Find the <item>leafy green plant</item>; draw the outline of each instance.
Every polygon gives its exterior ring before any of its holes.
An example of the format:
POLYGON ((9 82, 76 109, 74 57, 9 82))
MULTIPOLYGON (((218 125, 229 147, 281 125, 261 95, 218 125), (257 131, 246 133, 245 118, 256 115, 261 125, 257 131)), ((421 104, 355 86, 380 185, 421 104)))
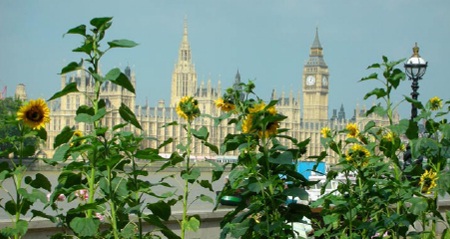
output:
POLYGON ((99 69, 100 61, 107 51, 117 48, 127 48, 136 47, 136 43, 127 39, 108 41, 106 49, 102 50, 101 43, 112 23, 112 17, 91 19, 90 24, 92 28, 88 33, 86 25, 81 25, 71 29, 66 33, 83 36, 83 44, 72 51, 86 55, 80 62, 71 62, 61 70, 61 75, 76 71, 85 71, 94 83, 94 92, 79 92, 76 82, 69 83, 61 91, 54 94, 49 100, 53 100, 69 94, 84 94, 89 103, 78 108, 75 119, 77 124, 91 125, 92 130, 87 132, 81 132, 75 126, 66 126, 56 138, 54 143, 55 153, 50 163, 54 164, 63 163, 64 167, 58 178, 58 184, 49 201, 54 202, 59 195, 65 195, 69 202, 78 200, 78 206, 56 215, 60 222, 69 230, 53 236, 55 238, 65 238, 73 232, 78 238, 153 238, 152 232, 143 232, 143 222, 147 221, 168 238, 179 238, 162 223, 170 217, 170 205, 162 200, 167 196, 157 195, 152 191, 152 187, 159 185, 167 186, 163 181, 153 184, 140 178, 149 174, 145 169, 146 165, 137 164, 138 158, 150 162, 164 160, 158 153, 158 149, 148 148, 142 149, 141 144, 143 138, 127 130, 129 124, 142 130, 141 126, 134 114, 126 104, 122 103, 117 112, 124 122, 110 127, 104 123, 104 119, 113 112, 108 111, 107 104, 101 94, 101 87, 105 84, 115 84, 135 94, 134 86, 127 76, 117 68, 112 69, 103 76, 99 69), (152 204, 144 200, 144 194, 155 198, 161 201, 152 204), (144 214, 145 209, 150 209, 154 214, 144 214), (85 61, 89 66, 84 66, 85 61))
POLYGON ((221 224, 222 229, 221 238, 226 238, 228 234, 235 238, 285 238, 294 237, 295 233, 292 228, 292 223, 303 221, 305 216, 310 217, 311 212, 309 206, 295 203, 287 203, 288 196, 307 199, 306 186, 313 185, 295 170, 297 161, 305 152, 309 140, 299 142, 286 134, 289 129, 280 129, 280 122, 287 117, 278 113, 276 109, 276 101, 272 101, 267 104, 257 97, 253 91, 255 86, 251 80, 248 84, 241 83, 238 87, 229 88, 216 104, 225 114, 218 118, 218 122, 228 119, 228 124, 234 124, 240 133, 227 135, 221 147, 221 153, 238 152, 239 156, 236 163, 231 163, 231 171, 229 175, 229 183, 226 184, 219 197, 226 195, 233 195, 237 190, 241 191, 242 200, 237 207, 226 215, 221 224), (290 148, 282 144, 282 140, 291 142, 294 147, 290 148))
POLYGON ((12 226, 0 229, 0 237, 15 238, 22 238, 28 230, 28 221, 35 217, 44 214, 40 211, 32 208, 33 204, 39 200, 43 203, 47 203, 46 194, 44 191, 51 191, 51 185, 48 179, 41 173, 36 174, 35 178, 26 175, 29 164, 37 160, 36 155, 38 151, 41 140, 46 140, 47 134, 44 126, 49 120, 49 110, 46 103, 43 99, 31 100, 23 105, 18 109, 11 99, 4 99, 2 102, 2 111, 1 129, 7 132, 1 140, 2 148, 0 152, 0 157, 10 160, 0 162, 0 189, 4 190, 6 194, 10 198, 2 198, 8 201, 0 203, 0 207, 4 212, 11 216, 12 226), (12 183, 14 191, 8 191, 3 185, 12 183), (30 219, 28 214, 30 211, 33 215, 30 219), (28 220, 23 218, 27 215, 28 220))
MULTIPOLYGON (((433 111, 441 108, 442 102, 438 97, 425 105, 406 96, 405 101, 412 103, 422 111, 416 119, 396 121, 394 117, 395 110, 401 103, 396 104, 390 99, 401 82, 405 80, 405 74, 396 66, 404 60, 390 62, 387 57, 383 57, 383 62, 371 65, 369 69, 381 70, 383 79, 379 78, 376 72, 360 81, 376 80, 382 83, 383 88, 377 88, 366 94, 365 98, 374 97, 382 102, 372 107, 367 113, 389 118, 389 125, 383 125, 372 120, 362 127, 350 122, 344 130, 332 131, 328 128, 322 129, 321 143, 327 150, 331 150, 339 159, 339 163, 327 175, 327 182, 336 181, 340 184, 335 191, 324 196, 314 203, 313 207, 320 208, 322 217, 321 228, 315 232, 316 236, 327 238, 381 238, 387 236, 391 238, 436 238, 436 222, 447 224, 437 209, 437 197, 448 191, 448 172, 444 169, 447 164, 448 152, 447 124, 445 118, 449 109, 434 114, 433 111), (420 161, 409 165, 404 165, 403 159, 408 143, 410 146, 413 160, 422 157, 427 159, 424 170, 420 161), (424 120, 427 130, 427 135, 419 135, 418 123, 424 120), (418 227, 416 222, 422 222, 422 226, 418 227), (438 122, 434 117, 441 118, 438 122)), ((444 232, 444 238, 450 235, 447 228, 444 232)))
MULTIPOLYGON (((206 127, 203 126, 198 129, 196 129, 193 123, 197 117, 201 117, 201 113, 198 106, 198 102, 193 96, 184 96, 177 105, 176 111, 179 116, 187 122, 181 125, 186 132, 186 138, 185 142, 181 142, 176 146, 182 153, 181 157, 182 161, 175 161, 171 160, 175 165, 180 164, 182 169, 180 175, 183 180, 183 194, 180 198, 182 205, 182 218, 180 222, 181 232, 181 238, 185 239, 188 231, 197 231, 200 226, 200 219, 199 215, 189 215, 188 209, 190 204, 197 200, 207 202, 212 204, 214 202, 212 198, 204 194, 198 195, 191 201, 189 197, 192 186, 196 185, 213 191, 211 182, 207 180, 199 180, 201 173, 198 167, 195 167, 195 164, 191 162, 191 152, 193 145, 195 139, 217 153, 217 147, 209 143, 208 142, 209 133, 206 127)), ((174 122, 176 126, 179 122, 174 122)))

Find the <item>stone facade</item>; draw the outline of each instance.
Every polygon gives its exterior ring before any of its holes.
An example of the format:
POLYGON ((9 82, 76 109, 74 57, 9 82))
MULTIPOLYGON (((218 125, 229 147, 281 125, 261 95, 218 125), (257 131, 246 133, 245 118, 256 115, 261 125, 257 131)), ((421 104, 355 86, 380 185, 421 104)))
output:
MULTIPOLYGON (((182 39, 179 50, 178 60, 174 67, 172 75, 170 98, 170 104, 166 105, 162 100, 155 106, 140 106, 135 104, 135 95, 117 86, 110 84, 103 85, 101 89, 101 96, 107 103, 108 111, 112 112, 103 120, 103 124, 110 127, 121 122, 117 109, 123 103, 134 111, 143 128, 142 131, 129 126, 125 129, 150 138, 144 141, 143 147, 156 147, 169 138, 173 138, 175 142, 160 149, 162 155, 167 155, 176 150, 176 144, 185 138, 185 131, 179 126, 163 126, 179 119, 175 111, 176 104, 184 95, 195 96, 199 103, 199 107, 202 113, 217 116, 221 113, 215 106, 214 101, 222 95, 221 82, 217 82, 217 87, 213 87, 211 81, 197 85, 197 76, 188 39, 188 27, 185 19, 182 39)), ((320 131, 324 126, 333 129, 342 129, 350 122, 355 122, 362 126, 371 119, 379 123, 387 123, 386 119, 374 116, 370 118, 364 117, 365 109, 357 107, 352 118, 346 120, 343 105, 338 113, 335 109, 330 119, 328 113, 328 100, 330 73, 323 57, 323 49, 320 43, 317 29, 307 62, 304 66, 302 81, 302 103, 300 99, 300 93, 296 94, 292 91, 288 93, 282 92, 279 96, 274 90, 270 98, 278 101, 276 108, 282 114, 289 117, 281 123, 281 128, 289 128, 288 134, 300 141, 310 138, 310 143, 304 160, 308 160, 308 156, 319 155, 323 148, 320 143, 320 131)), ((93 93, 93 80, 81 71, 69 77, 64 75, 61 78, 61 89, 71 82, 76 82, 80 92, 67 95, 51 103, 51 123, 47 126, 48 136, 47 146, 44 151, 47 156, 52 157, 54 137, 66 126, 74 127, 86 133, 92 130, 91 126, 75 122, 74 118, 78 106, 89 103, 86 96, 93 93)), ((202 117, 194 121, 194 127, 206 126, 210 133, 210 143, 218 145, 225 136, 230 133, 235 133, 234 125, 228 125, 224 122, 218 126, 214 126, 214 119, 202 117)), ((214 158, 219 158, 202 144, 196 144, 191 154, 197 159, 214 158)), ((136 86, 135 74, 127 67, 124 71, 134 86, 136 86)), ((239 70, 234 80, 227 83, 224 88, 232 87, 241 81, 239 70)), ((338 159, 332 155, 327 158, 328 163, 332 164, 336 163, 338 159)))

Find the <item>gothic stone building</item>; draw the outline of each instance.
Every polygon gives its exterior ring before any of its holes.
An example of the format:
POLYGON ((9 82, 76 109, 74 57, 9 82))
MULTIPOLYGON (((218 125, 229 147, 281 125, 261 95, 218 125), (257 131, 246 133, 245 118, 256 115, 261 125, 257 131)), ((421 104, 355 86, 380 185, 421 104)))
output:
MULTIPOLYGON (((170 104, 168 105, 162 100, 155 106, 140 106, 135 104, 135 95, 113 84, 104 84, 101 89, 101 96, 106 102, 110 112, 104 120, 103 124, 110 127, 121 122, 117 109, 123 103, 132 109, 143 127, 142 131, 129 126, 125 129, 153 139, 144 141, 143 147, 156 147, 167 139, 172 137, 176 142, 185 138, 185 132, 181 126, 162 127, 165 125, 179 119, 175 111, 176 103, 184 96, 194 96, 198 100, 201 113, 217 116, 221 113, 215 106, 214 101, 222 95, 222 91, 241 81, 239 70, 234 79, 226 83, 223 90, 220 80, 214 88, 210 80, 206 83, 197 84, 197 75, 188 38, 188 27, 185 19, 182 39, 179 49, 178 59, 172 74, 170 97, 170 104)), ((274 90, 271 96, 271 100, 278 100, 277 111, 289 117, 281 122, 281 128, 290 128, 289 134, 299 140, 311 139, 304 160, 308 160, 308 156, 319 155, 323 148, 320 143, 320 131, 324 126, 333 129, 342 129, 350 122, 357 122, 361 127, 371 119, 379 123, 387 123, 386 119, 375 116, 368 118, 364 116, 365 110, 357 108, 352 118, 346 119, 343 105, 338 113, 335 109, 329 119, 328 105, 329 83, 331 79, 328 67, 324 60, 322 48, 317 31, 310 49, 309 58, 303 68, 301 100, 298 92, 296 97, 292 91, 287 94, 283 92, 278 96, 274 90)), ((66 126, 74 127, 86 133, 92 130, 91 126, 80 123, 76 123, 74 119, 77 108, 81 105, 89 104, 86 96, 93 93, 93 79, 81 71, 71 76, 62 75, 61 80, 61 88, 64 88, 67 83, 76 82, 80 92, 67 95, 51 103, 51 122, 47 125, 48 137, 47 148, 43 150, 47 156, 51 157, 54 151, 52 147, 55 137, 66 126)), ((218 146, 222 140, 228 133, 235 133, 234 125, 228 125, 224 121, 220 126, 215 126, 213 119, 203 117, 195 120, 195 127, 206 126, 210 133, 210 142, 218 146)), ((196 144, 191 154, 199 159, 219 157, 202 144, 196 144)), ((167 145, 161 149, 161 154, 167 155, 176 150, 177 143, 167 145)), ((136 76, 127 66, 125 73, 136 88, 136 76)), ((336 163, 338 159, 330 155, 327 160, 330 164, 336 163)))

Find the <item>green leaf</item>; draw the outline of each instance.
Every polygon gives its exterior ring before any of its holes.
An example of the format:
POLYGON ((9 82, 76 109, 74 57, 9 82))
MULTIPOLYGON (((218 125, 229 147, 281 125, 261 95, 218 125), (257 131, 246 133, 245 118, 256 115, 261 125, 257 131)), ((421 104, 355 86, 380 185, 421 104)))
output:
POLYGON ((206 195, 202 194, 196 197, 198 198, 202 201, 212 203, 210 204, 214 204, 214 200, 210 197, 206 195))
POLYGON ((121 116, 123 120, 130 123, 136 127, 142 130, 142 128, 138 121, 137 121, 136 117, 132 111, 123 103, 122 103, 119 109, 119 113, 121 116))
POLYGON ((67 152, 70 148, 71 147, 67 144, 65 144, 57 148, 53 156, 53 161, 64 161, 66 159, 67 153, 67 152))
POLYGON ((134 224, 130 223, 129 222, 120 232, 120 238, 129 239, 135 238, 135 232, 137 229, 137 228, 134 224))
POLYGON ((165 169, 170 166, 173 166, 179 163, 184 161, 184 158, 176 152, 173 152, 167 162, 162 165, 157 171, 158 172, 159 172, 165 169))
POLYGON ((36 130, 37 134, 38 137, 44 141, 48 140, 47 139, 47 133, 46 129, 42 127, 43 128, 41 128, 38 130, 36 130))
POLYGON ((163 201, 159 201, 155 203, 151 203, 147 205, 147 208, 151 210, 153 214, 166 221, 169 220, 169 219, 171 215, 171 210, 170 205, 163 201))
POLYGON ((416 100, 413 99, 407 96, 404 96, 405 100, 412 104, 413 105, 419 110, 423 110, 424 108, 423 104, 420 101, 416 100))
POLYGON ((73 136, 74 131, 68 126, 65 126, 59 134, 55 137, 55 141, 53 145, 54 148, 56 148, 62 144, 69 142, 69 141, 73 136))
POLYGON ((98 29, 103 27, 104 26, 112 20, 112 17, 103 17, 101 18, 93 18, 90 22, 90 24, 98 29))
POLYGON ((94 237, 97 233, 99 228, 100 222, 99 220, 95 220, 91 218, 85 218, 75 217, 70 223, 70 227, 78 236, 85 237, 94 237))
POLYGON ((288 188, 284 190, 283 194, 287 196, 298 197, 303 200, 308 200, 309 196, 308 192, 303 188, 295 187, 297 188, 288 188))
POLYGON ((45 203, 47 202, 46 195, 42 192, 36 189, 32 189, 32 193, 28 193, 26 189, 22 188, 18 189, 17 192, 21 195, 27 200, 32 203, 37 202, 35 201, 39 200, 43 203, 45 203))
POLYGON ((63 90, 54 94, 48 101, 50 101, 56 99, 73 92, 79 92, 77 88, 76 82, 72 82, 72 83, 67 84, 63 90))
POLYGON ((5 211, 6 211, 11 215, 15 215, 16 213, 16 203, 12 200, 10 200, 6 202, 4 206, 5 211))
POLYGON ((41 173, 37 173, 34 180, 30 183, 30 187, 31 186, 34 188, 39 189, 37 188, 42 188, 48 191, 51 191, 51 184, 47 177, 46 177, 42 174, 41 173))
POLYGON ((115 197, 114 200, 118 200, 115 198, 124 198, 128 195, 128 191, 126 183, 126 181, 124 178, 118 177, 113 178, 111 182, 108 181, 106 177, 102 177, 100 180, 99 185, 102 190, 105 194, 111 198, 113 198, 113 192, 115 197), (110 190, 111 188, 113 191, 112 193, 110 190))
POLYGON ((219 150, 217 146, 210 143, 206 141, 202 141, 202 144, 209 148, 210 150, 217 154, 219 154, 219 150))
POLYGON ((153 225, 161 230, 161 233, 169 239, 179 239, 181 238, 177 235, 165 225, 161 222, 161 221, 156 215, 148 214, 143 217, 143 219, 151 225, 153 225))
MULTIPOLYGON (((21 236, 25 235, 28 229, 28 222, 23 220, 18 220, 20 221, 17 221, 14 228, 12 227, 7 227, 3 228, 0 230, 0 238, 4 238, 1 236, 5 236, 11 238, 15 238, 15 236, 21 236)), ((17 237, 20 238, 22 237, 17 237)))
POLYGON ((386 114, 386 110, 382 107, 379 105, 375 105, 373 106, 366 112, 366 116, 368 116, 372 114, 373 113, 375 113, 380 116, 385 116, 386 114))
POLYGON ((1 162, 0 163, 0 181, 4 181, 3 180, 12 176, 10 173, 11 171, 9 167, 9 163, 5 161, 1 162))
POLYGON ((110 47, 111 48, 131 48, 137 46, 138 44, 133 41, 125 39, 120 39, 118 40, 114 40, 110 42, 108 42, 108 44, 110 47))
POLYGON ((382 66, 378 63, 375 63, 367 67, 367 69, 375 68, 379 68, 382 66))
POLYGON ((119 68, 113 68, 105 75, 104 80, 113 82, 113 83, 122 87, 133 93, 135 93, 135 89, 127 75, 121 72, 119 68))
POLYGON ((72 50, 74 52, 81 52, 85 53, 89 55, 93 49, 93 46, 94 42, 90 41, 85 41, 85 43, 80 47, 78 47, 72 50))
POLYGON ((208 138, 209 134, 208 129, 204 126, 203 126, 198 130, 192 129, 192 132, 193 136, 201 140, 205 140, 205 142, 208 138))
POLYGON ((198 231, 198 230, 200 226, 200 222, 196 217, 192 216, 189 219, 189 221, 185 221, 183 222, 185 225, 186 230, 194 231, 194 232, 198 231))
POLYGON ((254 182, 248 184, 248 189, 253 192, 258 193, 264 190, 265 186, 266 185, 261 182, 258 181, 254 182))
POLYGON ((375 88, 375 89, 368 93, 364 96, 364 100, 368 99, 371 96, 375 95, 377 99, 384 97, 387 95, 387 91, 386 93, 385 89, 381 88, 375 88))
POLYGON ((397 68, 393 70, 391 79, 388 79, 388 80, 392 85, 395 90, 399 85, 401 80, 404 80, 406 77, 405 73, 399 69, 397 68))
POLYGON ((135 157, 139 159, 145 159, 153 161, 159 161, 164 160, 166 159, 159 155, 159 151, 157 149, 149 148, 145 148, 147 149, 139 150, 138 150, 134 156, 135 157))
POLYGON ((33 217, 32 215, 32 219, 36 217, 40 217, 45 218, 49 220, 54 223, 56 223, 57 222, 55 217, 47 214, 41 211, 35 210, 31 210, 33 217))
POLYGON ((95 112, 94 108, 86 105, 82 105, 79 107, 78 108, 76 112, 77 115, 83 113, 94 116, 95 112))
POLYGON ((206 161, 213 165, 214 167, 214 168, 212 172, 212 182, 216 181, 220 179, 222 175, 224 170, 224 166, 218 163, 214 160, 207 159, 206 161))
POLYGON ((92 123, 94 122, 91 115, 86 114, 84 113, 80 113, 82 114, 77 114, 75 118, 76 123, 77 122, 92 123))
POLYGON ((201 180, 197 182, 200 183, 198 184, 204 188, 209 189, 212 193, 213 191, 213 189, 211 183, 207 180, 201 180))
MULTIPOLYGON (((60 73, 61 75, 75 71, 84 69, 83 68, 83 60, 84 62, 83 58, 79 63, 75 62, 72 62, 70 63, 62 69, 60 73)), ((77 83, 73 82, 74 83, 76 84, 77 83)))
POLYGON ((24 158, 27 158, 33 156, 36 152, 36 145, 25 145, 25 147, 21 150, 23 151, 19 151, 20 155, 24 158))
POLYGON ((69 170, 65 171, 63 171, 58 178, 58 182, 65 188, 69 188, 73 186, 78 186, 82 184, 82 174, 80 173, 74 173, 73 171, 69 170))
POLYGON ((191 168, 193 169, 189 172, 186 172, 186 170, 183 170, 181 173, 181 175, 182 179, 186 180, 191 183, 192 183, 199 178, 201 173, 200 172, 199 168, 191 168))
POLYGON ((427 200, 424 198, 415 197, 408 199, 407 202, 411 203, 410 209, 413 214, 417 215, 421 215, 427 210, 428 206, 427 200))
POLYGON ((100 136, 104 136, 108 130, 108 127, 100 127, 96 129, 95 130, 95 135, 100 136))
POLYGON ((96 114, 92 117, 92 119, 95 123, 95 121, 99 121, 101 119, 105 116, 107 112, 105 107, 102 107, 101 109, 100 107, 96 114))
POLYGON ((293 157, 292 152, 288 151, 285 151, 281 154, 280 154, 275 158, 271 156, 269 159, 269 162, 277 164, 281 164, 286 165, 286 164, 290 165, 294 163, 294 161, 293 157))
POLYGON ((92 116, 92 115, 85 113, 78 113, 75 118, 76 122, 92 123, 99 120, 103 118, 106 114, 107 113, 106 108, 100 108, 95 115, 92 116))
POLYGON ((86 36, 86 27, 85 25, 81 25, 76 27, 75 27, 69 30, 66 34, 78 34, 84 36, 86 36))
POLYGON ((173 138, 170 138, 166 140, 158 146, 158 149, 160 149, 168 145, 174 141, 173 138))

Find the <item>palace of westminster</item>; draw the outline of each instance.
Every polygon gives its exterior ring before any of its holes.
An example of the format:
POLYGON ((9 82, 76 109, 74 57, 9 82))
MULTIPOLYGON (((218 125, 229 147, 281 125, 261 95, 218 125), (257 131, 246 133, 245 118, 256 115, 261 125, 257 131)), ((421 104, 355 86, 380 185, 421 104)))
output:
MULTIPOLYGON (((183 96, 193 96, 197 99, 202 113, 218 117, 221 113, 215 105, 215 100, 221 97, 225 89, 240 83, 241 78, 238 70, 235 79, 225 83, 224 89, 219 80, 217 87, 213 87, 210 80, 206 83, 197 84, 197 75, 188 38, 188 27, 185 19, 182 38, 178 52, 178 59, 172 74, 170 97, 170 104, 168 105, 161 99, 156 106, 140 106, 135 104, 136 96, 132 93, 113 84, 103 84, 101 91, 101 97, 105 100, 109 113, 103 120, 103 124, 111 128, 122 121, 117 109, 123 103, 133 110, 143 129, 142 131, 129 125, 124 129, 149 138, 143 141, 142 147, 156 147, 169 138, 173 138, 175 142, 160 149, 160 154, 167 155, 177 150, 176 146, 185 136, 185 132, 180 125, 162 127, 169 123, 180 119, 175 111, 176 105, 183 96)), ((317 155, 324 149, 320 143, 320 131, 324 126, 333 129, 343 129, 350 122, 356 123, 361 127, 371 120, 381 124, 386 124, 387 120, 373 114, 369 117, 365 116, 366 109, 357 107, 352 117, 347 119, 342 105, 339 111, 334 110, 330 118, 328 111, 328 102, 330 73, 323 56, 323 49, 319 40, 317 29, 309 54, 309 58, 303 67, 301 98, 294 95, 292 91, 287 94, 283 92, 278 96, 273 89, 271 100, 278 100, 276 107, 277 111, 287 117, 279 126, 290 130, 286 133, 300 141, 310 138, 310 143, 303 160, 307 160, 308 156, 317 155)), ((46 127, 48 138, 42 153, 47 157, 51 157, 54 151, 53 147, 54 139, 65 126, 73 127, 86 133, 91 130, 90 125, 75 122, 76 111, 80 105, 89 105, 86 95, 93 91, 93 79, 83 71, 79 71, 71 76, 61 75, 61 90, 70 82, 76 82, 79 92, 69 94, 49 103, 51 111, 50 117, 51 121, 46 127)), ((209 142, 218 146, 228 133, 235 133, 235 126, 224 121, 216 127, 212 118, 200 117, 193 122, 195 127, 205 126, 209 131, 210 135, 209 142)), ((192 155, 200 160, 207 158, 217 159, 221 157, 212 152, 205 145, 198 143, 192 151, 192 155)), ((136 76, 128 66, 124 72, 136 88, 136 76)), ((22 94, 21 98, 26 97, 24 86, 20 84, 16 91, 16 96, 22 94)), ((339 160, 331 156, 327 158, 327 163, 334 164, 339 160)))

